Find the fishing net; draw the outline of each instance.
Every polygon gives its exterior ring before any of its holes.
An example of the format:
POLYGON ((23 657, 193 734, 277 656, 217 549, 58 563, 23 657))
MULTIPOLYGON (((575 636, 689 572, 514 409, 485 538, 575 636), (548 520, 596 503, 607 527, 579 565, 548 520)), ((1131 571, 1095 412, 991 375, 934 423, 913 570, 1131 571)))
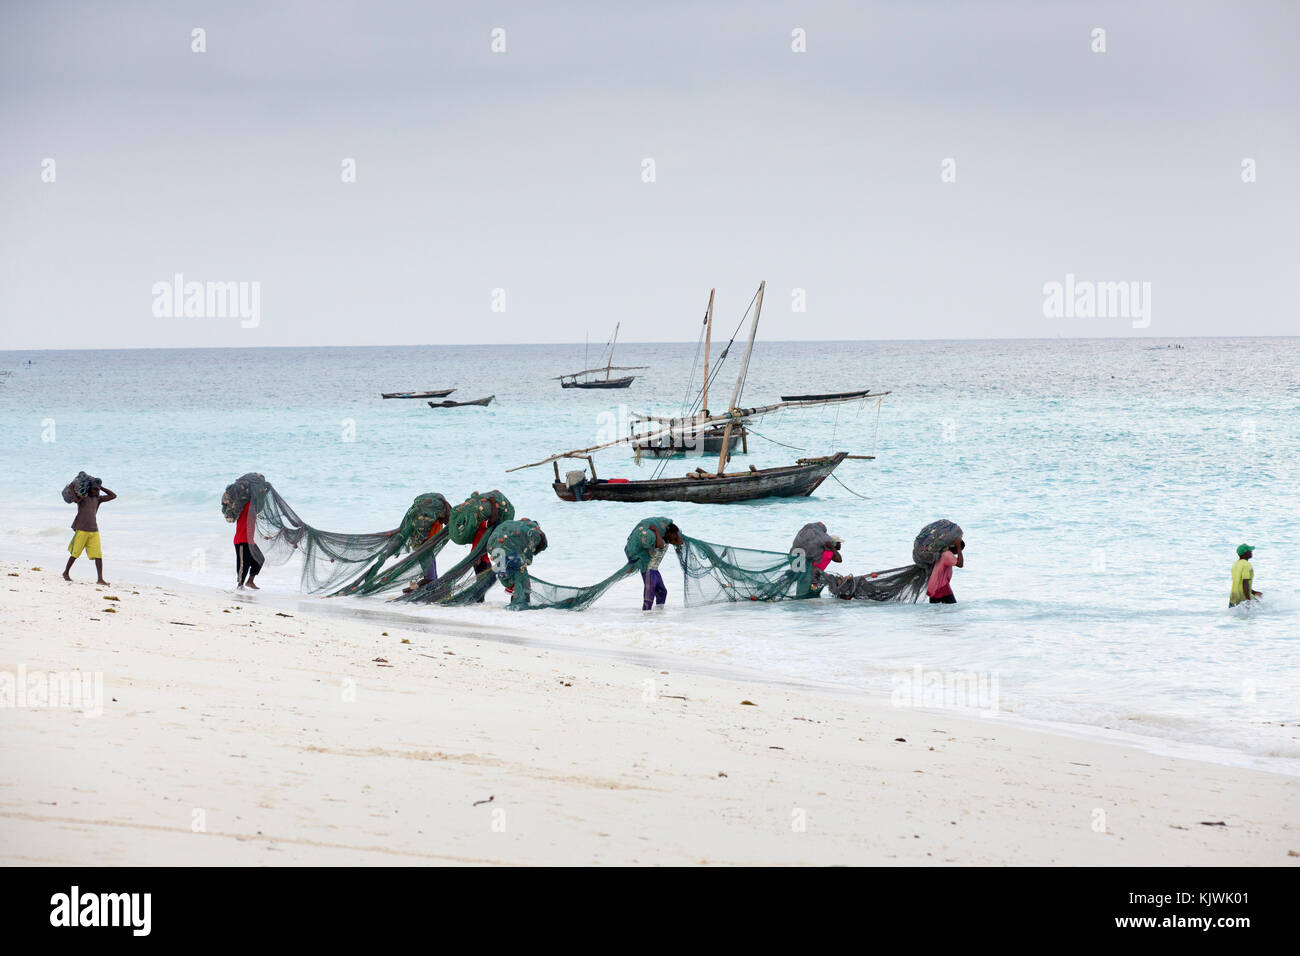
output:
POLYGON ((509 521, 514 518, 513 506, 500 490, 494 490, 483 495, 476 491, 463 502, 452 509, 449 524, 451 540, 456 544, 467 545, 473 541, 481 525, 486 522, 490 525, 509 521), (494 523, 492 514, 495 501, 497 515, 494 523))
POLYGON ((378 551, 368 566, 357 575, 333 592, 333 596, 368 595, 388 590, 405 582, 413 575, 423 576, 430 563, 441 551, 450 538, 446 526, 451 506, 441 494, 425 493, 416 498, 389 539, 387 544, 378 551), (404 550, 409 553, 388 564, 390 558, 401 555, 404 550))
POLYGON ((531 576, 525 567, 514 573, 515 592, 510 606, 516 610, 548 608, 570 610, 583 610, 600 598, 614 585, 638 571, 647 571, 655 554, 657 542, 666 535, 673 520, 665 517, 650 517, 639 522, 628 537, 625 547, 626 563, 600 582, 587 586, 560 585, 531 576), (526 598, 517 600, 523 587, 526 598))
POLYGON ((810 592, 812 567, 802 555, 764 551, 713 544, 684 536, 684 543, 678 554, 684 573, 684 604, 689 607, 715 603, 745 601, 774 601, 806 597, 810 592))
POLYGON ((424 564, 444 546, 448 537, 444 528, 430 535, 436 524, 446 521, 449 509, 443 496, 429 492, 417 497, 396 529, 383 532, 351 534, 323 531, 307 524, 260 473, 247 473, 228 486, 223 494, 222 511, 228 522, 236 522, 247 503, 255 523, 249 542, 255 560, 262 564, 286 562, 295 555, 302 556, 301 587, 306 592, 339 595, 371 594, 397 586, 409 575, 423 570, 424 564))
POLYGON ((813 522, 805 525, 796 535, 792 543, 790 551, 803 553, 809 562, 815 564, 822 556, 825 551, 834 549, 835 540, 827 531, 825 524, 821 522, 813 522))
POLYGON ((97 493, 102 486, 102 480, 92 476, 81 470, 77 475, 62 491, 62 498, 67 503, 74 503, 83 498, 87 497, 93 490, 97 493))
POLYGON ((624 549, 628 562, 634 565, 635 569, 644 573, 648 570, 654 555, 658 541, 663 538, 672 522, 670 518, 662 517, 649 517, 639 522, 629 536, 624 549))
POLYGON ((879 602, 916 602, 924 592, 934 564, 943 552, 962 537, 962 528, 950 521, 942 519, 925 526, 915 539, 913 549, 914 564, 908 566, 862 575, 838 575, 827 572, 819 572, 814 575, 814 586, 823 585, 834 597, 879 602))
POLYGON ((594 585, 583 587, 559 585, 528 575, 526 571, 527 603, 511 603, 510 608, 519 610, 551 608, 569 610, 583 610, 592 604, 614 585, 636 571, 636 567, 629 563, 604 580, 594 585))
POLYGON ((488 544, 494 530, 499 524, 512 519, 514 514, 513 504, 500 492, 495 490, 486 494, 473 493, 467 500, 449 510, 448 535, 454 543, 471 545, 470 553, 423 587, 397 597, 397 601, 419 603, 436 603, 456 606, 480 601, 496 580, 488 558, 488 544), (492 501, 497 505, 498 524, 492 524, 492 501))

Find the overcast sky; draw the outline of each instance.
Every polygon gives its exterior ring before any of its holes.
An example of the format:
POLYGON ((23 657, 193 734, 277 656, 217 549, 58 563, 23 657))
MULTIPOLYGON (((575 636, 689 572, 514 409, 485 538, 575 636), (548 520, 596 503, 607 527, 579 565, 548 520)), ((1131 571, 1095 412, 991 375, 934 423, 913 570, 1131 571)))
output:
POLYGON ((0 6, 0 347, 339 345, 604 341, 617 320, 627 341, 694 340, 710 287, 718 287, 718 316, 734 323, 762 278, 768 283, 762 335, 769 339, 1297 334, 1300 278, 1300 3, 762 2, 545 3, 313 2, 28 2, 0 6), (1150 326, 1140 330, 1127 317, 1046 318, 1043 286, 1070 273, 1080 280, 1150 282, 1150 326), (236 317, 156 317, 154 287, 180 273, 186 281, 259 283, 259 324, 245 329, 236 317), (193 52, 193 29, 205 30, 206 53, 193 52), (343 182, 344 160, 356 160, 356 182, 343 182), (493 52, 493 29, 504 29, 505 52, 493 52), (1243 182, 1243 160, 1253 160, 1256 182, 1243 182))

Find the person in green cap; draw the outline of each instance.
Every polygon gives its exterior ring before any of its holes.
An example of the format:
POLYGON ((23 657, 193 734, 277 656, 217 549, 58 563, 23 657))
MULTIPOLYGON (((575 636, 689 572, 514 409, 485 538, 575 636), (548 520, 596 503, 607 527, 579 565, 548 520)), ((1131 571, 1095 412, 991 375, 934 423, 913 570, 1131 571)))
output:
POLYGON ((1253 546, 1246 544, 1240 544, 1236 550, 1238 557, 1232 568, 1232 584, 1229 607, 1234 607, 1240 604, 1262 596, 1262 592, 1253 590, 1253 568, 1250 562, 1253 555, 1253 546))

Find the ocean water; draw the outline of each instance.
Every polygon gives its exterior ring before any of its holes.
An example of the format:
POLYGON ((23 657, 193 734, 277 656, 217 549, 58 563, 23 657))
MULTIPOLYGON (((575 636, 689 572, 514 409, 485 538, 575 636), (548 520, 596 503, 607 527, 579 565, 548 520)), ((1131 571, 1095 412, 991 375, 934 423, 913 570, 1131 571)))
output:
MULTIPOLYGON (((645 514, 667 513, 692 537, 782 551, 802 524, 819 519, 844 538, 845 569, 862 573, 909 563, 912 538, 928 521, 948 516, 966 529, 967 562, 954 576, 957 606, 871 605, 829 600, 685 609, 671 558, 664 562, 671 600, 664 613, 642 615, 638 579, 616 587, 589 611, 509 613, 498 588, 485 606, 457 610, 369 604, 437 620, 518 629, 520 636, 664 654, 909 698, 917 688, 955 687, 949 698, 923 697, 926 706, 965 704, 1020 719, 1132 733, 1177 747, 1217 748, 1220 757, 1300 773, 1300 570, 1287 556, 1300 502, 1300 339, 1258 339, 1124 340, 782 343, 758 341, 744 403, 762 404, 784 393, 872 387, 892 392, 884 401, 795 411, 763 420, 738 466, 787 464, 802 455, 842 449, 878 458, 845 462, 812 498, 722 505, 563 503, 552 494, 550 466, 506 474, 507 468, 623 434, 627 411, 679 412, 696 345, 620 343, 619 363, 649 366, 626 392, 563 391, 552 376, 584 366, 582 346, 446 347, 0 352, 0 529, 0 551, 60 567, 73 513, 58 492, 79 469, 100 476, 120 497, 99 513, 109 579, 118 561, 219 588, 233 584, 233 547, 218 505, 225 485, 246 470, 262 471, 308 522, 331 531, 374 531, 394 527, 415 494, 437 490, 453 501, 496 486, 546 529, 552 545, 535 563, 536 574, 556 583, 591 584, 621 564, 625 534, 645 514), (1228 610, 1229 570, 1240 542, 1253 543, 1260 606, 1228 610), (432 410, 422 402, 381 401, 379 391, 453 387, 457 399, 497 395, 491 407, 432 410)), ((597 457, 601 476, 648 477, 654 468, 620 447, 597 457)), ((296 590, 296 567, 268 568, 259 581, 271 589, 296 590)), ((727 371, 711 405, 725 407, 734 371, 727 371)), ((673 462, 669 475, 697 463, 673 462)))

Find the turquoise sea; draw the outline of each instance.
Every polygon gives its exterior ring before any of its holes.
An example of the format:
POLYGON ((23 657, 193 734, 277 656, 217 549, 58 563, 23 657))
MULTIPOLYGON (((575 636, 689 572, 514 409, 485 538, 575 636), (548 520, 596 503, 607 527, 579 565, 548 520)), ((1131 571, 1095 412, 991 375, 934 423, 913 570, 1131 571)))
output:
MULTIPOLYGON (((812 498, 723 506, 563 503, 553 496, 550 467, 506 474, 506 468, 624 433, 627 410, 673 414, 685 396, 696 345, 619 343, 619 363, 650 366, 626 392, 562 391, 552 377, 583 366, 583 345, 0 352, 0 552, 61 567, 73 512, 58 493, 79 469, 98 475, 120 498, 100 511, 108 577, 120 561, 215 588, 233 585, 232 529, 219 514, 220 493, 241 472, 261 470, 307 521, 331 531, 374 531, 394 527, 415 494, 436 490, 456 502, 471 491, 499 488, 547 530, 552 546, 534 565, 537 575, 557 583, 590 584, 620 565, 625 534, 645 514, 668 513, 692 537, 783 552, 802 523, 820 519, 845 539, 845 568, 862 573, 908 564, 913 536, 932 519, 950 517, 966 529, 967 563, 953 578, 959 605, 876 606, 832 601, 683 609, 671 560, 665 562, 671 602, 662 615, 639 612, 639 580, 618 586, 588 611, 508 613, 498 589, 484 606, 464 609, 388 607, 427 618, 515 629, 522 639, 564 640, 661 654, 885 692, 973 674, 996 688, 997 710, 1008 717, 1138 734, 1160 745, 1300 773, 1300 569, 1286 556, 1300 500, 1300 338, 758 343, 745 389, 745 405, 775 401, 781 393, 874 387, 892 392, 883 402, 804 410, 765 419, 738 466, 787 464, 800 455, 840 449, 879 457, 845 463, 812 498), (1228 610, 1229 570, 1239 542, 1254 544, 1259 607, 1228 610), (432 410, 422 402, 381 401, 379 391, 452 387, 460 400, 496 394, 492 407, 432 410)), ((646 477, 654 467, 617 448, 598 457, 601 476, 646 477)), ((269 568, 261 580, 271 589, 296 589, 296 567, 269 568)), ((735 368, 722 374, 713 408, 724 406, 735 368)))

